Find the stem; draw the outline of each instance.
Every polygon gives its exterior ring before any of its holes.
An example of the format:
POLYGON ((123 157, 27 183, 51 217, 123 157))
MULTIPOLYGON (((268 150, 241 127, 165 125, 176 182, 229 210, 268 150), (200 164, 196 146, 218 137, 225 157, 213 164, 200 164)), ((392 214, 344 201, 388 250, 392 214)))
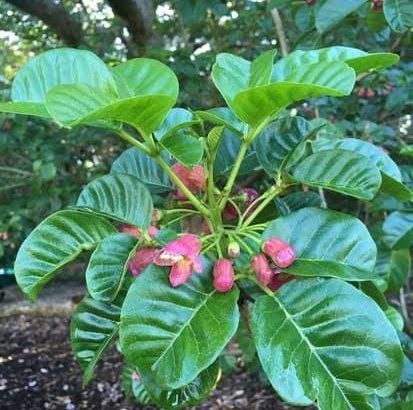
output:
POLYGON ((118 130, 114 130, 119 136, 140 150, 150 155, 152 154, 149 148, 122 129, 118 130))
POLYGON ((210 213, 209 211, 195 196, 184 184, 179 178, 172 170, 162 157, 158 153, 154 158, 165 172, 167 173, 169 177, 178 187, 190 201, 194 206, 204 217, 208 217, 210 213))
POLYGON ((271 13, 275 26, 280 45, 281 51, 281 53, 283 57, 287 56, 289 52, 288 49, 286 38, 283 26, 282 20, 277 8, 272 8, 271 13))
POLYGON ((323 188, 319 187, 318 190, 321 200, 321 207, 324 208, 328 208, 328 206, 325 196, 323 188))
POLYGON ((276 187, 272 186, 268 192, 264 194, 266 197, 261 203, 251 214, 245 221, 242 226, 243 228, 248 227, 261 212, 273 199, 275 197, 282 192, 283 189, 280 187, 276 187))

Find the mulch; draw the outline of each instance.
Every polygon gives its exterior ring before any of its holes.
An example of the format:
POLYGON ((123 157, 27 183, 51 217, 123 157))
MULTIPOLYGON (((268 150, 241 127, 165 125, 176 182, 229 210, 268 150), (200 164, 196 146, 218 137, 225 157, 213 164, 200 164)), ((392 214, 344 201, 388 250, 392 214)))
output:
MULTIPOLYGON (((69 316, 53 314, 15 314, 0 318, 0 410, 75 409, 105 409, 116 410, 153 409, 153 407, 134 404, 126 399, 119 383, 119 376, 122 365, 121 358, 115 348, 107 352, 95 378, 85 390, 81 387, 81 371, 71 352, 69 340, 69 316)), ((202 404, 195 409, 263 409, 292 409, 278 399, 271 388, 262 384, 255 375, 241 370, 234 374, 226 375, 221 379, 215 392, 202 404)))

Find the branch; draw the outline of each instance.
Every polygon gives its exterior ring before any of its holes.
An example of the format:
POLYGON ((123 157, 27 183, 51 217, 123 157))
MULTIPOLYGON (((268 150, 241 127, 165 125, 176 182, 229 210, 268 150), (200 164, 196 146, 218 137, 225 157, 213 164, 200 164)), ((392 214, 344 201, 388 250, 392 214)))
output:
POLYGON ((6 2, 35 17, 41 20, 49 26, 52 30, 56 32, 57 36, 67 44, 76 47, 80 45, 82 41, 82 28, 81 23, 74 18, 63 5, 57 4, 52 0, 5 0, 6 2))
POLYGON ((282 21, 279 13, 277 9, 278 8, 273 8, 272 10, 271 8, 271 13, 275 26, 280 45, 281 51, 282 56, 284 57, 288 55, 289 53, 285 34, 282 21))
POLYGON ((151 37, 152 37, 153 33, 152 25, 154 16, 154 9, 152 0, 108 0, 109 3, 114 13, 124 21, 130 33, 133 43, 137 45, 139 48, 143 48, 151 37))

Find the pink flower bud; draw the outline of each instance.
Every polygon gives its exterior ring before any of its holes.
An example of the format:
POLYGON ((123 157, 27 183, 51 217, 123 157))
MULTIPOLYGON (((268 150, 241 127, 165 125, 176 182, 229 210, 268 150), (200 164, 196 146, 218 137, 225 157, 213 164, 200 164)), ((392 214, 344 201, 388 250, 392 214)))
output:
POLYGON ((235 274, 230 260, 224 258, 217 260, 214 266, 213 273, 214 279, 213 283, 216 291, 221 293, 228 292, 233 287, 235 274))
POLYGON ((137 276, 145 270, 147 266, 153 263, 155 255, 157 252, 157 248, 140 248, 135 254, 129 262, 129 268, 133 276, 137 276))
POLYGON ((240 253, 240 248, 239 244, 235 241, 230 241, 228 245, 228 249, 227 249, 229 257, 234 259, 239 257, 240 253))
POLYGON ((273 261, 277 266, 285 268, 288 267, 294 263, 296 256, 294 249, 287 243, 282 240, 278 238, 269 238, 265 243, 263 247, 263 251, 269 256, 270 256, 273 261))
MULTIPOLYGON (((135 238, 140 238, 141 236, 141 230, 138 228, 134 226, 130 225, 125 225, 119 228, 120 232, 128 234, 137 237, 135 238)), ((148 229, 148 234, 153 238, 158 234, 159 230, 156 226, 151 225, 148 229)))
POLYGON ((163 215, 162 211, 156 208, 154 208, 152 214, 152 223, 155 224, 160 221, 163 217, 163 215))
POLYGON ((260 254, 254 256, 252 260, 252 266, 257 278, 262 284, 267 285, 269 284, 273 276, 273 273, 270 267, 269 263, 264 254, 260 253, 260 254))

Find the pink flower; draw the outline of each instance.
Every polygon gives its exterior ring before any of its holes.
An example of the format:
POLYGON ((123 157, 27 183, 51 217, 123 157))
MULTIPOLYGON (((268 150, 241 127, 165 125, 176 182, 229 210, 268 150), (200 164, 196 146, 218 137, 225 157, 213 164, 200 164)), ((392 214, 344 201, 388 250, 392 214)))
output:
POLYGON ((155 248, 149 248, 145 247, 137 250, 135 254, 129 262, 128 266, 133 276, 137 276, 145 270, 150 264, 154 262, 154 258, 158 250, 155 248))
POLYGON ((296 255, 294 250, 289 244, 278 238, 269 238, 265 243, 263 249, 266 254, 271 257, 274 263, 278 266, 284 268, 291 266, 294 262, 296 258, 296 255))
POLYGON ((224 258, 217 260, 214 266, 213 271, 214 280, 213 283, 216 291, 221 293, 229 291, 233 287, 235 275, 232 265, 231 261, 227 259, 224 258))
MULTIPOLYGON (((121 232, 140 238, 141 234, 141 230, 138 228, 134 226, 130 225, 125 225, 120 228, 120 232, 121 232)), ((157 227, 152 225, 148 228, 148 232, 151 237, 153 238, 158 234, 159 230, 157 227)))
POLYGON ((262 284, 267 285, 270 283, 273 276, 273 272, 271 268, 267 259, 264 254, 260 253, 260 254, 255 255, 252 260, 252 266, 257 278, 262 284))
MULTIPOLYGON (((205 191, 205 175, 204 170, 202 166, 198 165, 192 168, 185 167, 182 163, 175 163, 172 167, 173 172, 179 177, 184 184, 192 193, 196 193, 200 191, 205 191)), ((186 198, 185 194, 181 191, 179 189, 177 195, 179 200, 185 200, 186 198)))
POLYGON ((202 272, 202 263, 199 254, 201 250, 201 243, 198 237, 192 234, 184 234, 179 238, 168 243, 165 247, 158 251, 154 259, 154 263, 159 266, 172 266, 169 277, 170 282, 173 287, 179 286, 187 281, 193 272, 202 272))

